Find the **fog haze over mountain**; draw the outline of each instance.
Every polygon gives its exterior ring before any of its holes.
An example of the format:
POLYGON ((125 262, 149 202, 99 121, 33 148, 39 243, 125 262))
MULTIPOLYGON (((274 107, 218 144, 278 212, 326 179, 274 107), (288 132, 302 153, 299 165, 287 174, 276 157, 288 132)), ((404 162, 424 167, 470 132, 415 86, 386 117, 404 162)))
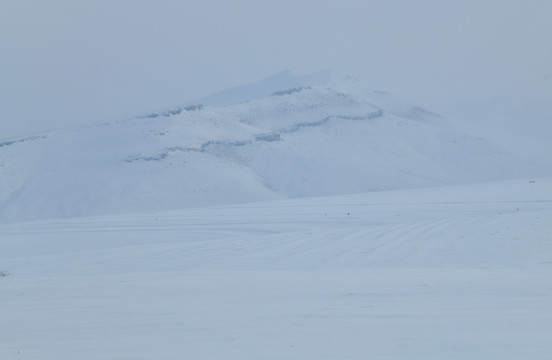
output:
POLYGON ((170 0, 157 2, 116 0, 80 2, 58 0, 52 1, 3 2, 0 6, 0 42, 2 49, 0 60, 0 139, 71 125, 129 118, 154 109, 162 109, 242 84, 250 83, 287 69, 304 74, 327 69, 349 74, 363 80, 371 89, 388 91, 405 100, 444 114, 478 122, 490 119, 515 123, 549 116, 552 90, 552 52, 549 39, 552 27, 548 17, 552 9, 549 1, 464 1, 460 2, 420 1, 296 1, 260 2, 251 0, 188 2, 170 0))

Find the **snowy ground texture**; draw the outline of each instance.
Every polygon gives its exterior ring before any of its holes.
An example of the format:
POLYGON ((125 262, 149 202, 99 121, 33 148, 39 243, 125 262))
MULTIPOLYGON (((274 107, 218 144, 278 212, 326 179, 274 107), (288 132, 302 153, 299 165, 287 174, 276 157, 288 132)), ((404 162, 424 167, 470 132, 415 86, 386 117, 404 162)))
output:
POLYGON ((0 225, 0 270, 6 274, 0 278, 0 359, 408 359, 548 359, 552 358, 552 179, 530 180, 383 192, 210 207, 133 215, 118 215, 0 225))

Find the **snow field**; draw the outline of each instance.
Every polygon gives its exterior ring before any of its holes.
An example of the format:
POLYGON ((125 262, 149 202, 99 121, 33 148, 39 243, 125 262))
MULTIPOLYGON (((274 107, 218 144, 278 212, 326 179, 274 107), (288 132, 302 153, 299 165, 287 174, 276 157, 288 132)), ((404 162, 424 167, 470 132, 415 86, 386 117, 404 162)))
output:
POLYGON ((460 186, 266 202, 138 214, 56 220, 0 225, 0 270, 11 273, 0 278, 0 304, 2 323, 0 359, 183 359, 283 359, 467 359, 548 359, 552 351, 548 335, 552 332, 552 314, 549 309, 552 296, 552 180, 536 179, 460 186))

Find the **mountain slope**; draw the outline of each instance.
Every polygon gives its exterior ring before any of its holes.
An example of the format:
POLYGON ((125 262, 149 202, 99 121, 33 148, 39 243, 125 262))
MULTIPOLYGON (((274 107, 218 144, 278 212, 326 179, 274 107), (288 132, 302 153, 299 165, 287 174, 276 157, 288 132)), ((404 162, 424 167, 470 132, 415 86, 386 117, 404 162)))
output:
POLYGON ((157 210, 297 197, 340 194, 482 181, 525 176, 538 173, 531 163, 496 146, 483 138, 458 130, 445 119, 422 109, 404 104, 387 93, 362 91, 358 83, 350 78, 331 76, 325 73, 293 78, 289 73, 282 73, 259 83, 223 92, 205 101, 212 104, 233 104, 227 106, 189 105, 133 119, 76 129, 59 130, 24 138, 0 141, 0 221, 5 222, 50 218, 157 210), (293 85, 293 87, 276 90, 281 85, 293 85))

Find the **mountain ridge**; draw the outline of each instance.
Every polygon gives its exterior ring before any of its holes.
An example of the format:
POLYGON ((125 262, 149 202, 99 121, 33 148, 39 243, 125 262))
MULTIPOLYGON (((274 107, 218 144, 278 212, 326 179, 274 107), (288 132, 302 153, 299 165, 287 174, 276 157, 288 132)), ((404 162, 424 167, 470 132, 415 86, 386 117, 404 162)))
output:
POLYGON ((9 222, 51 218, 149 211, 292 198, 435 186, 521 177, 535 173, 535 166, 526 159, 503 149, 476 134, 458 130, 446 118, 418 107, 406 104, 384 92, 365 91, 361 83, 348 77, 323 73, 295 77, 289 73, 282 73, 249 86, 238 87, 234 97, 232 89, 224 92, 234 103, 226 106, 192 103, 170 110, 129 119, 77 128, 52 131, 0 142, 0 222, 9 222), (247 99, 241 95, 261 87, 263 96, 247 99))

